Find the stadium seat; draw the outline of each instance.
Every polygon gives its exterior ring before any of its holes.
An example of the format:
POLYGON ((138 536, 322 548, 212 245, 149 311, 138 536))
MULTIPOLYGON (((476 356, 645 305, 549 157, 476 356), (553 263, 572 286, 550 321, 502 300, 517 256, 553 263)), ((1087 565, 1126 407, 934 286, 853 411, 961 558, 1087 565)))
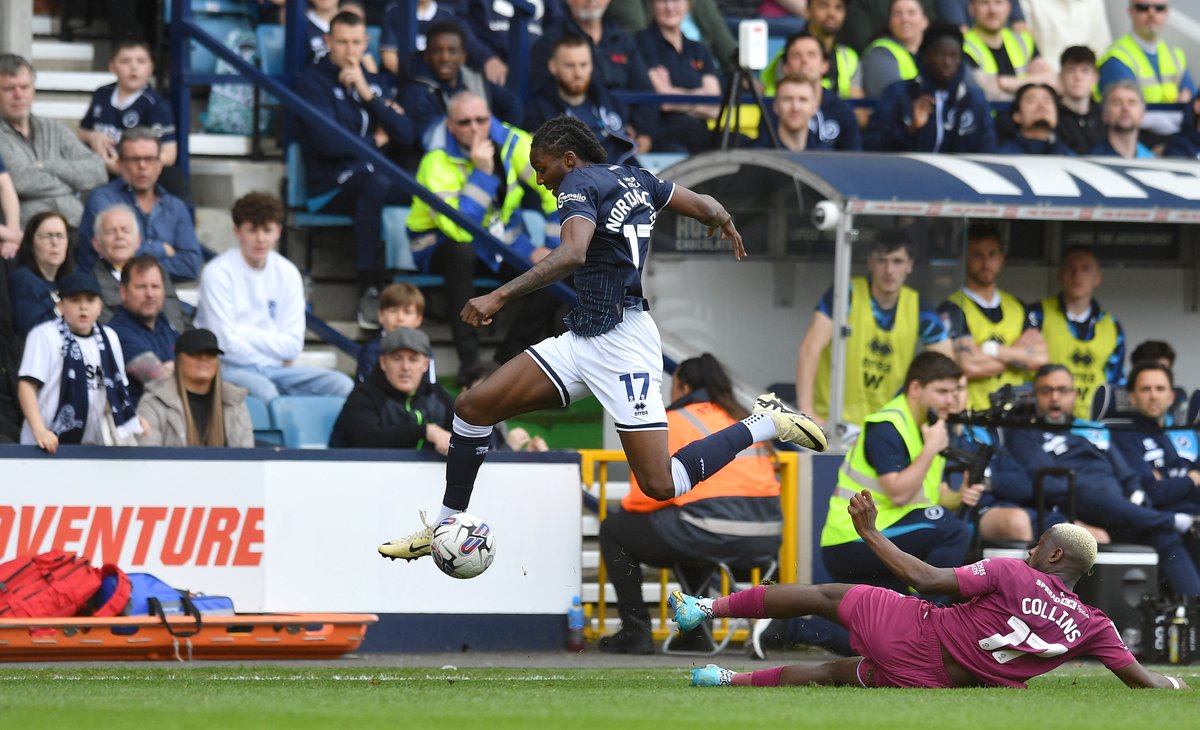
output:
MULTIPOLYGON (((231 32, 238 30, 244 30, 249 32, 253 30, 249 21, 246 17, 238 15, 221 15, 215 16, 197 15, 194 19, 199 26, 221 43, 225 43, 231 32)), ((190 50, 191 69, 194 74, 211 74, 215 72, 216 58, 210 50, 193 41, 190 50)))
POLYGON ((283 434, 274 426, 267 406, 262 400, 248 395, 245 401, 249 412, 254 433, 256 446, 283 446, 283 434))
POLYGON ((380 52, 379 50, 381 38, 381 28, 378 26, 367 26, 368 36, 368 53, 378 62, 380 59, 380 52))
POLYGON ((326 448, 335 422, 344 404, 345 399, 337 396, 280 396, 270 402, 269 411, 276 428, 282 433, 284 448, 321 449, 326 448))

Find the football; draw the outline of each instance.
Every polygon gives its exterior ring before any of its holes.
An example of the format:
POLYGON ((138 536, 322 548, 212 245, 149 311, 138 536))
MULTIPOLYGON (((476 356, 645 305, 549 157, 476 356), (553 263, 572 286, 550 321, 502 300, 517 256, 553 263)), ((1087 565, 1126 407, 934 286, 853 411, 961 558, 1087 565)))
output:
POLYGON ((465 579, 476 577, 485 571, 493 561, 495 553, 495 542, 490 527, 477 517, 467 513, 458 513, 442 519, 434 528, 430 547, 433 561, 441 571, 454 578, 465 579))

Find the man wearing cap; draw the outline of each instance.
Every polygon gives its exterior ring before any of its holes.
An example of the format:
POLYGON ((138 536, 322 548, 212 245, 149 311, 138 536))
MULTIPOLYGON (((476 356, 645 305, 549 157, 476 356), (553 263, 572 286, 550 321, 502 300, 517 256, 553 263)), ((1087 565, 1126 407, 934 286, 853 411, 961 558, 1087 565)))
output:
POLYGON ((453 410, 453 397, 437 383, 430 383, 426 376, 431 348, 428 336, 420 330, 409 328, 398 328, 385 334, 382 341, 378 368, 350 394, 335 424, 329 443, 330 447, 385 448, 399 448, 435 451, 443 456, 447 453, 453 410))
POLYGON ((100 287, 95 277, 85 272, 73 272, 58 283, 60 317, 36 326, 28 335, 19 371, 18 397, 25 419, 19 443, 38 446, 51 454, 62 444, 134 445, 136 435, 143 432, 129 395, 120 342, 114 330, 97 323, 101 310, 100 287))
POLYGON ((145 393, 138 407, 138 414, 150 427, 149 433, 139 437, 139 444, 144 446, 191 447, 203 446, 248 448, 254 446, 253 426, 246 402, 246 390, 221 380, 219 356, 223 354, 215 334, 207 329, 193 329, 180 334, 174 344, 173 377, 159 379, 147 385, 145 393))
POLYGON ((132 257, 121 270, 119 292, 120 302, 107 324, 119 336, 125 359, 125 367, 130 380, 131 392, 135 405, 139 400, 146 385, 153 381, 168 377, 173 373, 175 344, 184 328, 182 322, 176 323, 168 316, 166 290, 169 281, 157 259, 148 253, 132 257))

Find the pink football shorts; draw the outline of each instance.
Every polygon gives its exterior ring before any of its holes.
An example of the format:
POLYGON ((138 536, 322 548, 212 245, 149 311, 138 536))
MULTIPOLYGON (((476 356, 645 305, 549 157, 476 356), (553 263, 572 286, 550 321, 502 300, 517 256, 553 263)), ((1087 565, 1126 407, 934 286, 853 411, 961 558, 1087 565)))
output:
POLYGON ((838 608, 839 619, 850 631, 851 648, 864 657, 858 667, 858 676, 864 686, 946 688, 955 686, 945 670, 939 642, 931 624, 930 615, 934 608, 929 602, 913 597, 904 596, 892 590, 874 586, 858 585, 846 592, 838 608))

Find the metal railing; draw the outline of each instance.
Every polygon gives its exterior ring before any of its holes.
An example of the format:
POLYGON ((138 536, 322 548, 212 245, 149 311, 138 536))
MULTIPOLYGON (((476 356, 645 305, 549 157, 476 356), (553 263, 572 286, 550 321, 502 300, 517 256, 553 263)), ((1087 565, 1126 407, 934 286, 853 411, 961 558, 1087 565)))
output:
MULTIPOLYGON (((776 450, 772 458, 780 484, 780 498, 783 517, 782 541, 778 557, 778 582, 783 583, 795 583, 798 575, 799 452, 776 450)), ((580 449, 582 482, 599 501, 598 516, 601 524, 607 516, 607 490, 609 479, 609 464, 627 462, 626 454, 620 450, 598 449, 580 449)), ((598 592, 596 604, 584 605, 590 618, 585 627, 585 635, 590 641, 606 634, 605 624, 607 609, 606 593, 607 571, 601 554, 598 569, 598 592)), ((653 629, 654 640, 661 640, 671 633, 667 605, 667 585, 671 575, 669 569, 659 569, 660 587, 658 628, 653 629)), ((714 625, 713 634, 717 640, 723 639, 731 623, 726 621, 714 625)), ((756 585, 761 579, 760 568, 755 568, 750 575, 750 585, 756 585)), ((728 575, 721 576, 721 594, 726 596, 729 590, 728 575)), ((745 640, 746 629, 737 629, 734 635, 734 640, 745 640)))

